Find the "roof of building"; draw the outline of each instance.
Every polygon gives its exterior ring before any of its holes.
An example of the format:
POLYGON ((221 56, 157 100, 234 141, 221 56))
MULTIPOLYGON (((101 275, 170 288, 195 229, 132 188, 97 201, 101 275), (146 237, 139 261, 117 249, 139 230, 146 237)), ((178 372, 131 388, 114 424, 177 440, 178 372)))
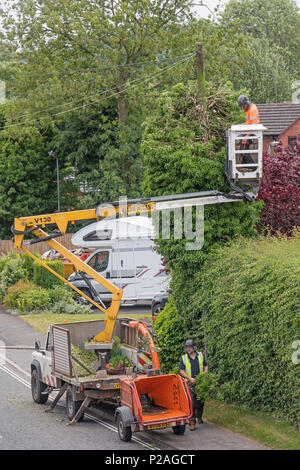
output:
POLYGON ((259 111, 261 124, 262 124, 269 129, 263 134, 268 135, 280 135, 293 124, 296 120, 300 118, 300 103, 279 103, 275 104, 257 104, 259 111))

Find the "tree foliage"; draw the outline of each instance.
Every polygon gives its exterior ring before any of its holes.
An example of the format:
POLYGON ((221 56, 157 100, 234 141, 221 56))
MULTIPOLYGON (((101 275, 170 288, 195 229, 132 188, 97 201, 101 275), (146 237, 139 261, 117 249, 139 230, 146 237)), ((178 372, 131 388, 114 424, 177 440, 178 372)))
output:
POLYGON ((51 159, 48 154, 48 141, 46 137, 35 134, 18 139, 6 138, 3 133, 0 137, 0 238, 9 238, 11 235, 10 228, 13 222, 14 217, 43 213, 48 213, 55 210, 56 206, 56 187, 55 160, 51 159))
POLYGON ((300 29, 300 14, 298 6, 294 0, 230 0, 221 14, 220 17, 221 26, 225 28, 230 27, 235 23, 240 25, 245 34, 250 34, 249 42, 252 42, 251 37, 259 38, 269 42, 271 46, 275 46, 284 49, 283 54, 287 60, 287 64, 290 70, 299 73, 299 67, 300 29))
MULTIPOLYGON (((128 0, 120 2, 105 0, 59 0, 37 1, 27 0, 17 3, 11 0, 2 12, 3 20, 3 41, 14 46, 23 65, 19 70, 17 89, 19 93, 28 95, 16 105, 25 107, 32 112, 47 106, 61 105, 61 101, 74 100, 74 95, 90 96, 92 92, 99 95, 102 90, 109 89, 116 92, 122 92, 129 82, 137 77, 143 79, 153 66, 136 67, 131 65, 146 61, 157 61, 157 54, 166 51, 169 36, 174 26, 183 23, 189 16, 190 0, 169 0, 162 2, 158 0, 128 0)), ((117 110, 121 124, 126 122, 130 107, 134 99, 134 93, 122 93, 117 96, 117 110)))
POLYGON ((269 43, 266 39, 258 38, 249 38, 248 42, 249 50, 248 56, 246 62, 242 67, 234 61, 228 75, 235 89, 237 89, 242 86, 247 90, 252 102, 259 103, 271 103, 287 101, 291 101, 292 89, 292 84, 294 80, 294 76, 289 69, 288 66, 285 52, 281 47, 269 43))
MULTIPOLYGON (((162 93, 157 102, 155 113, 146 120, 142 143, 145 169, 144 192, 146 196, 177 194, 199 191, 219 190, 227 193, 231 190, 224 175, 224 165, 226 157, 225 131, 233 122, 241 119, 236 102, 237 95, 228 84, 216 88, 211 83, 206 86, 206 104, 202 105, 194 81, 174 86, 170 91, 162 93)), ((186 251, 186 239, 175 240, 172 232, 170 240, 159 238, 159 249, 165 258, 172 272, 172 282, 176 304, 179 312, 183 313, 187 309, 195 272, 199 271, 208 252, 240 234, 249 237, 256 235, 255 226, 261 205, 240 202, 205 207, 204 245, 202 250, 186 251)))

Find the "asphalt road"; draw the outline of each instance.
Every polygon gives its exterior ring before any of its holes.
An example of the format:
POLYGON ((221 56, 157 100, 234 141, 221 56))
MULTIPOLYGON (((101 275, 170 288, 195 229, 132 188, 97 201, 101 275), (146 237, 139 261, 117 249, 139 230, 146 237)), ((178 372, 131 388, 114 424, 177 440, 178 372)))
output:
MULTIPOLYGON (((154 449, 211 450, 255 450, 264 449, 259 444, 206 422, 192 433, 187 429, 185 436, 176 436, 170 428, 164 430, 139 433, 134 435, 132 442, 126 443, 120 441, 113 419, 113 409, 106 407, 90 408, 83 421, 75 426, 68 426, 68 420, 65 414, 64 402, 62 399, 52 413, 44 413, 46 405, 38 405, 32 401, 30 386, 30 373, 31 351, 8 350, 4 360, 3 351, 0 352, 0 450, 29 449, 34 450, 78 449, 83 450, 87 449, 116 450, 154 449)), ((44 336, 38 333, 29 325, 18 318, 7 314, 0 308, 0 346, 2 341, 6 346, 33 346, 36 340, 44 341, 44 336)), ((136 307, 132 310, 124 312, 133 315, 136 307)))

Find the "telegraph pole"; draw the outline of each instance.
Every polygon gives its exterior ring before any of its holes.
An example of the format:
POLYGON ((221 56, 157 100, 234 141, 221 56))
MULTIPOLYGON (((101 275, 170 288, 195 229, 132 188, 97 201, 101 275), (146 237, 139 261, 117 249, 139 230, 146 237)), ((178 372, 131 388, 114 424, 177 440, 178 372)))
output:
POLYGON ((196 46, 196 53, 195 57, 196 57, 195 63, 196 67, 196 74, 197 80, 198 96, 199 98, 201 103, 204 104, 205 102, 205 80, 204 61, 203 44, 201 43, 197 43, 196 46))

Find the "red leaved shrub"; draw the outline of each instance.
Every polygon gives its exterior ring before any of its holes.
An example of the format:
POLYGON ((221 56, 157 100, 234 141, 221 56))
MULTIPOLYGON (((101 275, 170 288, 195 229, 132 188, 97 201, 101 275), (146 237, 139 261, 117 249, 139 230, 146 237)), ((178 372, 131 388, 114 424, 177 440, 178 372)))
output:
POLYGON ((264 201, 265 205, 261 213, 260 220, 258 227, 259 231, 263 232, 267 231, 272 234, 281 233, 290 236, 295 228, 300 226, 300 136, 298 136, 294 149, 283 146, 282 142, 277 146, 276 153, 272 155, 268 154, 264 154, 264 169, 263 178, 258 198, 264 201))

